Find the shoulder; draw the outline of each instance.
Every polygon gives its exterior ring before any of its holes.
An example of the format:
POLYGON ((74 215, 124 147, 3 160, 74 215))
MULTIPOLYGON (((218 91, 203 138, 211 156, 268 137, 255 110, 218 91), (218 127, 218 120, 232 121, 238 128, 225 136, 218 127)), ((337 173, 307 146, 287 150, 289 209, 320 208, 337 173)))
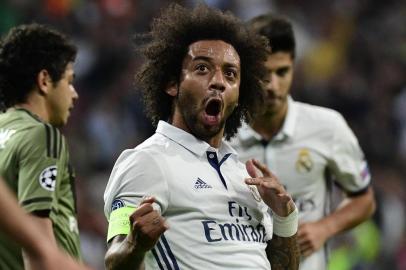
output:
POLYGON ((337 111, 333 109, 315 105, 295 101, 295 105, 297 112, 297 118, 296 123, 303 129, 311 128, 314 132, 323 132, 336 133, 337 129, 340 130, 345 130, 349 129, 348 125, 342 114, 337 111))
POLYGON ((321 121, 321 123, 328 123, 328 124, 345 121, 342 115, 337 111, 333 109, 325 107, 295 101, 295 105, 297 109, 298 113, 298 117, 299 119, 303 119, 311 121, 321 121))
POLYGON ((142 168, 143 170, 147 170, 155 165, 160 164, 159 160, 166 153, 165 148, 167 147, 164 142, 160 136, 153 135, 142 143, 136 147, 131 149, 127 149, 123 151, 117 160, 114 166, 113 170, 120 174, 121 174, 130 169, 135 168, 142 168))

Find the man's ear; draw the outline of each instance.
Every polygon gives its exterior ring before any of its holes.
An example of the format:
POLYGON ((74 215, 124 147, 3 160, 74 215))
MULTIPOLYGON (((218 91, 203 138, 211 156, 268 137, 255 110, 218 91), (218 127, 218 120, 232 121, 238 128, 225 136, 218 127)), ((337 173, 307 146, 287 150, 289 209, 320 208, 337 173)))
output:
POLYGON ((167 86, 165 90, 165 92, 169 95, 173 97, 176 97, 178 93, 178 84, 174 82, 170 82, 167 86))
POLYGON ((46 95, 48 94, 53 83, 51 78, 50 75, 47 70, 43 69, 38 73, 36 83, 39 90, 39 93, 42 95, 46 95))

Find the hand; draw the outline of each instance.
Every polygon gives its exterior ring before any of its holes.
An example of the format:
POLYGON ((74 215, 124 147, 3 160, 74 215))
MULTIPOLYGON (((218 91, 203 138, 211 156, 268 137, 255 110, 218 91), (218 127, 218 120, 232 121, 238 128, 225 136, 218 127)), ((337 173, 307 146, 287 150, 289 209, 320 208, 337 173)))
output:
POLYGON ((132 229, 130 234, 128 237, 129 241, 135 248, 141 252, 145 252, 153 248, 161 235, 165 231, 169 228, 164 219, 158 212, 159 211, 153 209, 152 205, 156 200, 152 197, 148 197, 142 201, 139 207, 134 212, 130 217, 130 222, 132 229))
POLYGON ((245 179, 245 183, 249 185, 256 185, 259 193, 264 202, 269 206, 276 215, 283 217, 285 217, 295 210, 295 205, 290 195, 286 192, 284 188, 279 182, 276 176, 272 174, 268 168, 257 160, 253 159, 246 162, 246 168, 248 173, 252 178, 245 179), (262 173, 263 177, 259 176, 259 171, 262 173))
POLYGON ((307 223, 303 223, 299 224, 298 233, 298 243, 300 248, 300 252, 302 256, 307 257, 309 256, 321 248, 327 240, 328 236, 324 226, 319 222, 309 222, 307 223))

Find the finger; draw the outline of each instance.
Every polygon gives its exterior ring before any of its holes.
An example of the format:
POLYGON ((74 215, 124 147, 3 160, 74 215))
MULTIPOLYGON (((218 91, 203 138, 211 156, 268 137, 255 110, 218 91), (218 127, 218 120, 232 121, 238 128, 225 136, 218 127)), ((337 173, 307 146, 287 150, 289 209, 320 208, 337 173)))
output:
POLYGON ((270 172, 270 171, 267 166, 255 159, 252 159, 253 165, 262 172, 263 176, 267 177, 272 176, 274 175, 270 172))
POLYGON ((166 221, 158 212, 158 211, 155 210, 143 216, 135 222, 134 221, 133 227, 133 231, 138 234, 141 233, 141 235, 147 235, 151 238, 155 239, 155 236, 159 237, 162 233, 168 229, 169 227, 166 221))
POLYGON ((292 208, 293 208, 293 210, 295 209, 294 205, 293 200, 289 194, 287 193, 281 193, 277 195, 280 197, 280 198, 282 202, 287 202, 292 201, 292 205, 288 205, 292 208))
POLYGON ((267 177, 266 179, 265 177, 261 183, 261 185, 265 188, 269 189, 273 189, 274 190, 279 192, 277 193, 281 193, 284 192, 284 191, 281 185, 272 178, 271 177, 267 177))
POLYGON ((144 197, 140 204, 141 205, 145 203, 149 203, 151 204, 155 202, 156 201, 154 197, 152 196, 147 196, 145 197, 144 197))
POLYGON ((260 178, 246 178, 245 181, 246 184, 249 185, 257 185, 257 186, 261 185, 261 184, 263 180, 260 178))
POLYGON ((150 212, 154 211, 154 210, 151 203, 144 202, 146 203, 143 203, 130 215, 129 220, 130 218, 130 223, 132 223, 136 220, 143 216, 149 214, 147 213, 152 213, 150 212))
POLYGON ((136 228, 147 228, 151 227, 152 228, 156 226, 160 226, 160 225, 165 223, 165 219, 161 216, 157 210, 152 210, 152 211, 140 217, 134 222, 133 227, 136 228))
POLYGON ((301 248, 303 247, 300 247, 300 251, 302 256, 305 257, 307 257, 311 255, 312 253, 313 255, 314 249, 310 247, 312 246, 304 246, 306 247, 301 248))
POLYGON ((312 243, 310 241, 302 239, 301 241, 297 241, 297 242, 299 246, 301 251, 306 251, 304 250, 312 249, 312 243))
POLYGON ((297 238, 297 243, 300 245, 304 245, 309 242, 307 238, 303 236, 299 236, 299 234, 297 238))
POLYGON ((151 230, 150 234, 158 237, 168 229, 169 229, 169 227, 165 220, 166 219, 161 218, 161 219, 150 227, 151 229, 151 230))
POLYGON ((304 222, 305 223, 299 223, 298 230, 298 237, 304 237, 307 233, 308 229, 307 231, 308 223, 304 222))
POLYGON ((259 176, 257 170, 254 165, 252 160, 248 160, 246 163, 246 169, 249 175, 253 178, 255 178, 259 176))

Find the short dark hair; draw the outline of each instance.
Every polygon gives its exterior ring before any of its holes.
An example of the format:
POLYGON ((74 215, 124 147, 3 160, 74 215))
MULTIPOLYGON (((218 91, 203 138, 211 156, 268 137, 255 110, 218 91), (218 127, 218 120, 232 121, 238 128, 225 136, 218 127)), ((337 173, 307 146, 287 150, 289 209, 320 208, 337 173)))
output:
MULTIPOLYGON (((238 19, 230 13, 224 13, 216 9, 200 4, 191 11, 177 4, 171 4, 160 16, 153 21, 151 28, 151 32, 147 35, 150 39, 148 43, 141 47, 141 51, 146 58, 146 62, 137 74, 137 78, 143 92, 143 96, 146 112, 154 125, 160 120, 168 121, 171 115, 173 98, 164 91, 171 82, 179 83, 181 73, 182 63, 187 53, 189 45, 200 40, 222 40, 232 45, 238 53, 241 63, 241 81, 238 105, 226 122, 225 129, 225 136, 228 140, 235 134, 242 121, 247 119, 259 107, 262 100, 262 94, 259 80, 267 73, 263 64, 269 52, 266 39, 251 31, 238 19)), ((145 36, 136 36, 136 40, 145 40, 145 36)))
POLYGON ((255 17, 248 22, 248 25, 258 33, 263 36, 267 38, 271 47, 272 53, 280 52, 281 51, 290 53, 293 59, 295 58, 295 49, 296 45, 293 28, 291 22, 284 16, 280 16, 270 13, 255 17))
POLYGON ((35 85, 37 76, 40 71, 44 69, 48 71, 53 83, 59 82, 65 70, 68 63, 75 60, 77 49, 64 35, 55 30, 51 29, 47 26, 34 23, 32 24, 22 25, 12 28, 4 38, 0 42, 0 91, 3 110, 4 109, 25 101, 29 93, 35 85))

